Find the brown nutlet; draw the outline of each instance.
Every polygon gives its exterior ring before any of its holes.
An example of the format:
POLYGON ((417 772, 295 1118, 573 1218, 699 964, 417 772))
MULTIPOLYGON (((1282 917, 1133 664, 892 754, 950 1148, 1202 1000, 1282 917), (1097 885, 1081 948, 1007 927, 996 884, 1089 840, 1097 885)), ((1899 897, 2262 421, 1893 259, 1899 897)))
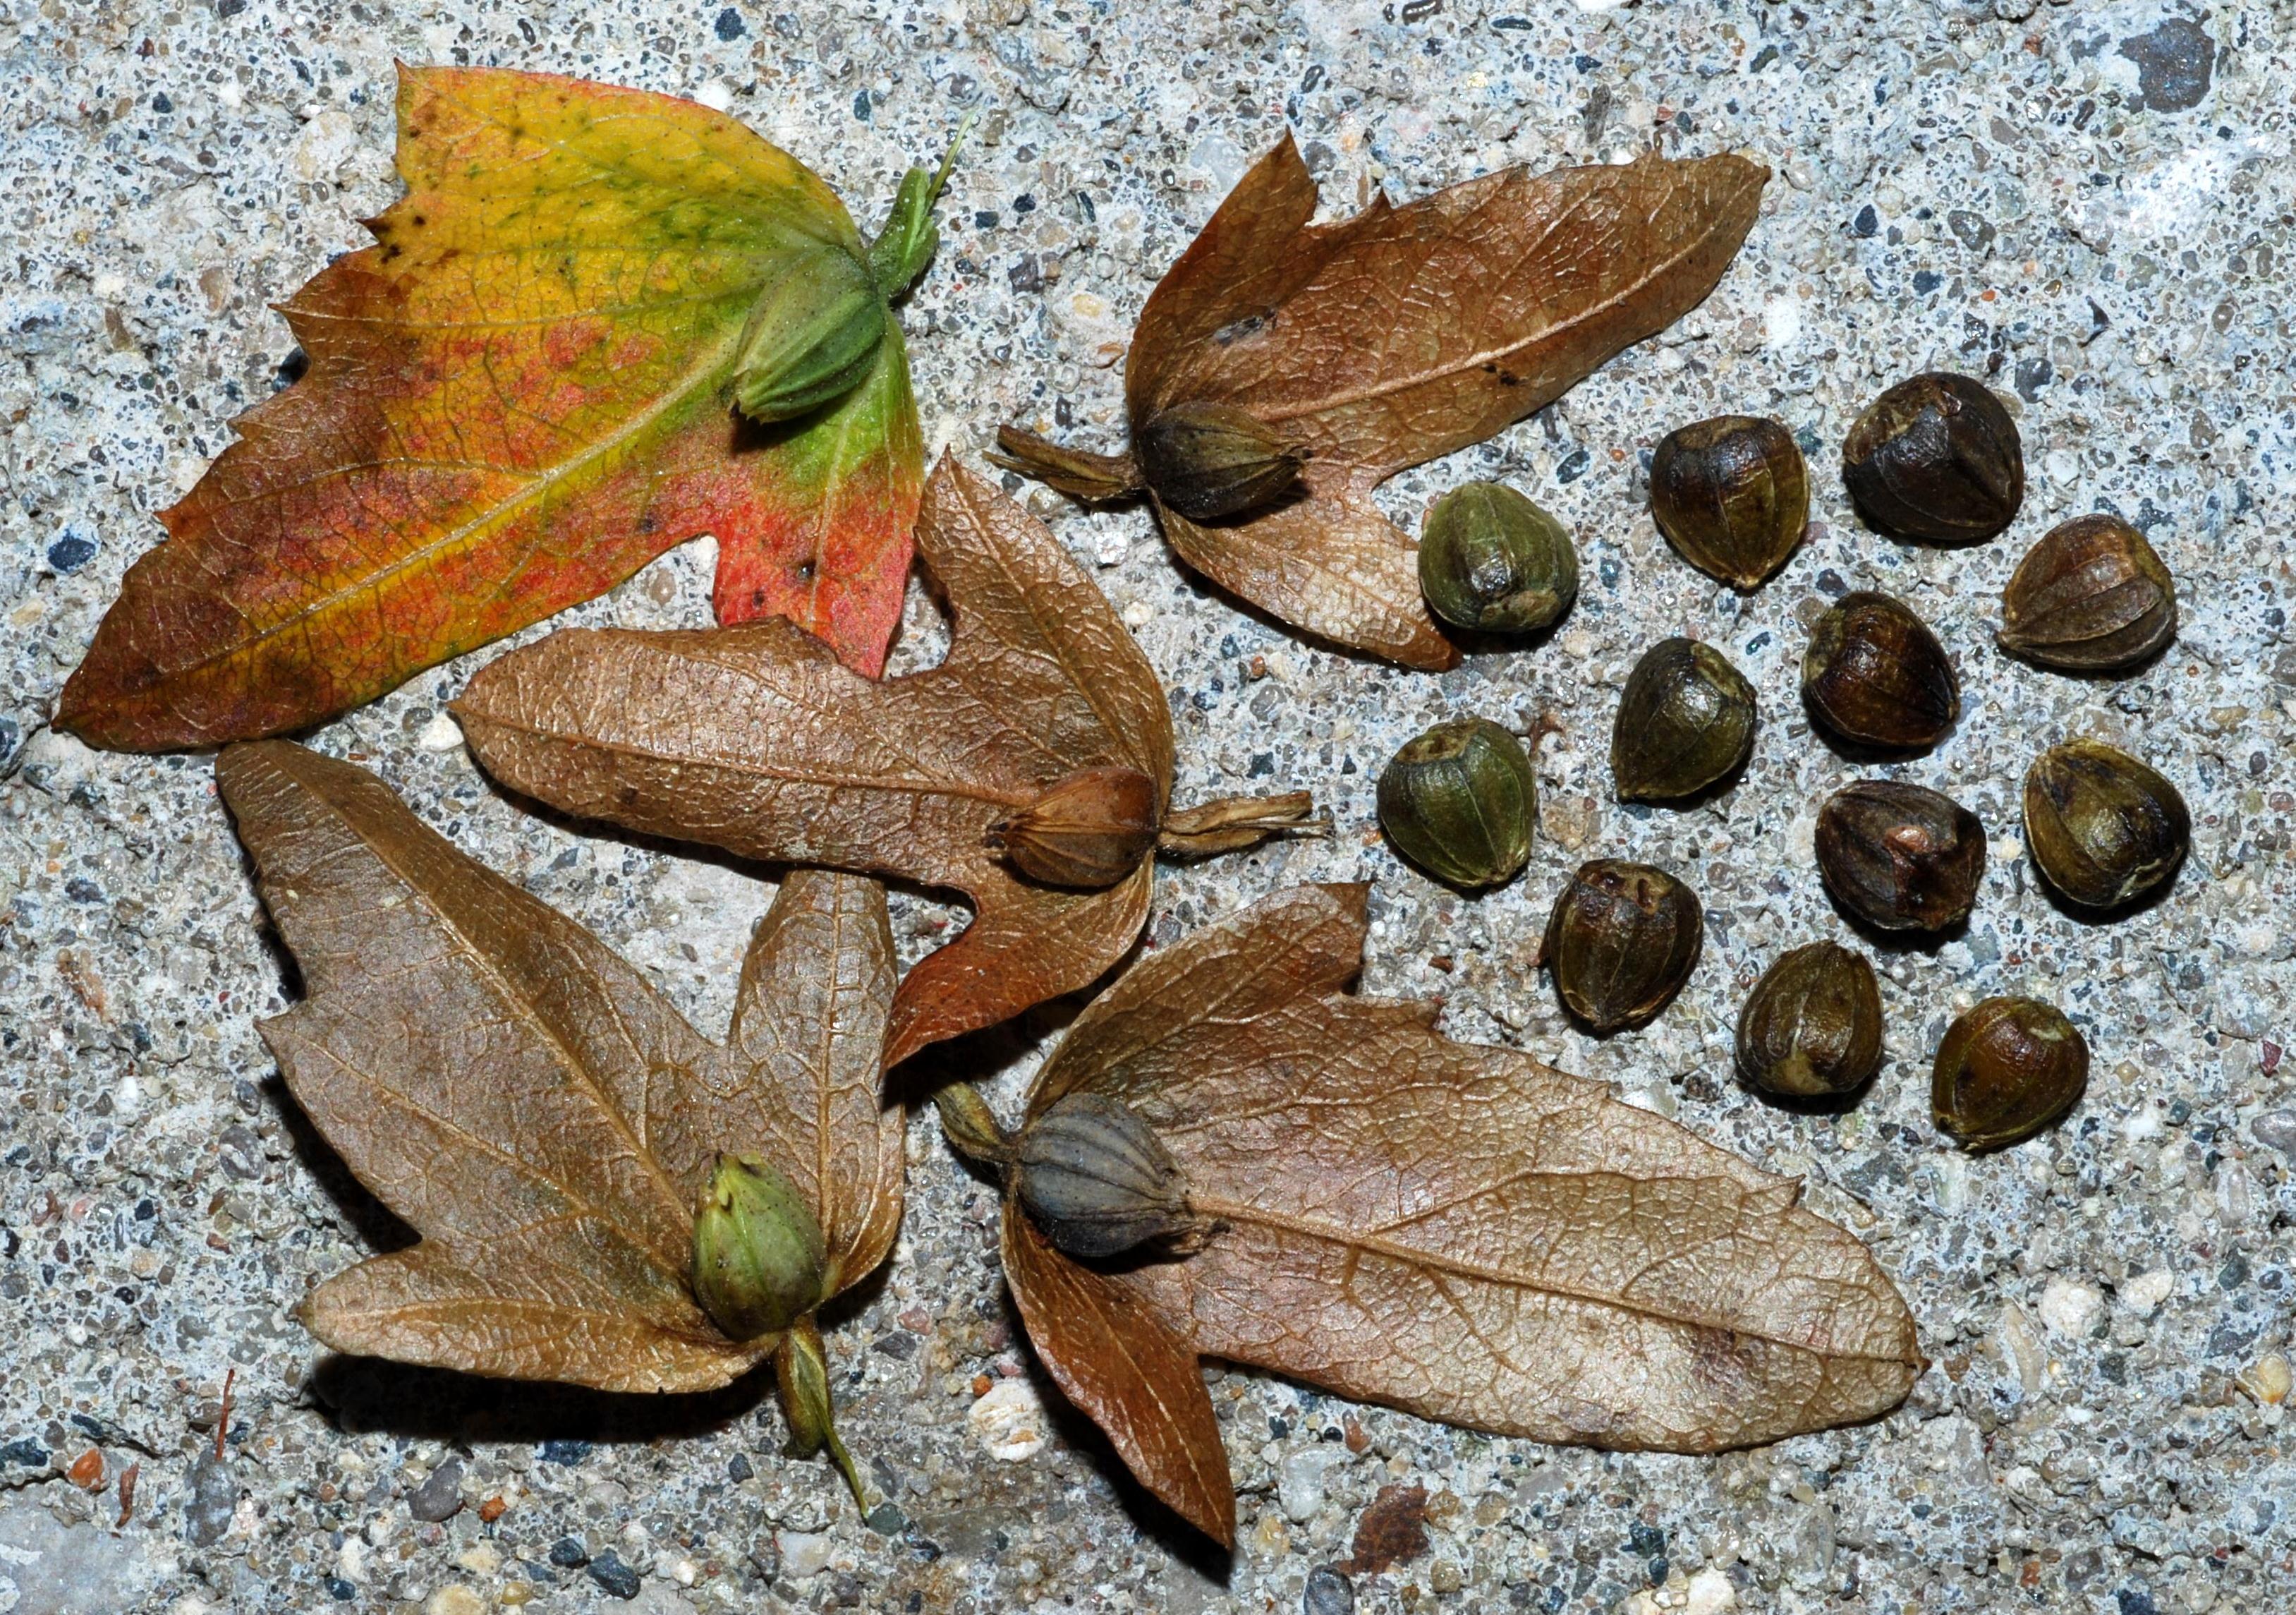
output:
POLYGON ((993 824, 988 832, 988 845, 1028 877, 1054 886, 1095 889, 1116 883, 1135 870, 1157 842, 1159 813, 1155 783, 1146 775, 1126 767, 1082 769, 1054 783, 1035 801, 993 824))
POLYGON ((1939 792, 1920 786, 1882 779, 1854 782, 1827 798, 1817 816, 1815 839, 1816 859, 1824 886, 1848 911, 1870 925, 1887 930, 1939 930, 1959 922, 1970 914, 1981 881, 1986 853, 1983 827, 1976 816, 1939 792))
POLYGON ((1667 434, 1653 453, 1650 473, 1652 511, 1657 525, 1676 550, 1695 568, 1742 591, 1751 591, 1781 567, 1800 543, 1808 526, 1809 499, 1806 463, 1789 430, 1773 419, 1726 414, 1696 422, 1667 434))
POLYGON ((1162 504, 1188 520, 1209 522, 1275 503, 1297 483, 1307 459, 1306 451, 1240 407, 1205 402, 1185 402, 1158 412, 1134 434, 1134 455, 1143 480, 1162 504))
POLYGON ((2173 578, 2141 531, 2116 516, 2101 513, 2074 519, 2050 530, 2021 561, 2003 594, 2004 619, 1997 639, 2004 649, 2046 667, 2077 672, 2112 671, 2132 667, 2157 653, 2176 637, 2177 611, 2173 578))
POLYGON ((2085 1089, 2090 1058, 2086 1040, 2057 1008, 2030 997, 2002 996, 1985 999, 1954 1021, 1937 1049, 1932 1073, 1932 1110, 1935 1124, 1971 1152, 2000 1149, 2030 1138, 2062 1119, 2072 1109, 2085 1089))
POLYGON ((1701 955, 1703 921, 1702 905, 1688 886, 1653 866, 1602 858, 1581 865, 1556 899, 1544 939, 1541 963, 1551 971, 1565 1008, 1600 1035, 1647 1021, 1660 1012, 1686 982, 1701 955))
POLYGON ((1967 544, 1992 538, 2009 525, 2021 504, 2025 481, 2021 447, 2015 424, 1998 398, 1972 378, 1939 371, 1917 375, 1888 389, 1855 422, 1844 441, 1843 478, 1860 511, 1877 527, 1892 534, 1944 544, 1967 544))
POLYGON ((1873 1078, 1882 1059, 1883 1021, 1876 977, 1865 956, 1831 941, 1821 941, 1786 952, 1762 975, 1743 1006, 1736 1028, 1734 1053, 1738 1070, 1752 1086, 1768 1093, 1804 1098, 1849 1094, 1873 1078))
POLYGON ((1960 691, 1952 663, 1931 628, 1904 603, 1880 593, 1858 591, 1845 594, 1814 624, 1802 667, 1801 689, 1806 704, 1828 730, 1844 740, 1893 750, 1921 750, 1935 743, 1960 716, 1960 691))
POLYGON ((1742 673, 1712 645, 1678 636, 1661 641, 1640 660, 1628 679, 1614 725, 1611 755, 1616 791, 1621 800, 1677 800, 1695 795, 1736 771, 1751 753, 1757 723, 1756 693, 1742 673))
POLYGON ((2181 795, 2165 777, 2128 753, 2094 740, 2079 739, 2051 747, 2036 760, 2027 774, 2023 793, 2024 840, 2036 865, 2050 884, 2078 906, 2096 910, 2119 909, 2153 893, 2171 880, 2190 848, 2190 812, 2181 795))
POLYGON ((1189 1209, 1185 1176, 1147 1122, 1131 1107, 1108 1095, 1079 1091, 1059 1099, 1024 1128, 1012 1148, 1013 1190, 1054 1247, 1074 1257, 1110 1257, 1152 1241, 1178 1239, 1200 1229, 1200 1220, 1189 1209))

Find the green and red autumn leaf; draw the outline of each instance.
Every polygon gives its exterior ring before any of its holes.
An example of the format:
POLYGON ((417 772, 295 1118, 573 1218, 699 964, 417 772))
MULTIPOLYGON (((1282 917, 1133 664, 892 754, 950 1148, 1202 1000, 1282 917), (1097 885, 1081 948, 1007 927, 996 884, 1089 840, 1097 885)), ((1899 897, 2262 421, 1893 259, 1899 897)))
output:
POLYGON ((419 671, 604 592, 672 546, 705 532, 719 540, 717 611, 726 623, 783 615, 821 635, 849 666, 875 674, 900 613, 923 456, 900 334, 890 319, 873 373, 819 414, 767 428, 742 422, 731 407, 731 385, 745 330, 765 291, 829 253, 867 261, 868 249, 835 193, 796 160, 723 114, 671 97, 554 76, 478 69, 402 69, 398 166, 408 193, 369 225, 377 243, 333 262, 281 309, 310 360, 306 378, 242 418, 238 441, 163 519, 169 538, 135 564, 59 707, 58 723, 100 746, 158 750, 291 731, 373 699, 419 671))

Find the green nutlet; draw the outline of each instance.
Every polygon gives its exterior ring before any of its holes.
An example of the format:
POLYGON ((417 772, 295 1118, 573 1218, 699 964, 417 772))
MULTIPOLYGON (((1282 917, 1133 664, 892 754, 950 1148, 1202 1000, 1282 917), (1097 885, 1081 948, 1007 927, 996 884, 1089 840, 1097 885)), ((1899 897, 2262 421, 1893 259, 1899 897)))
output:
POLYGON ((734 373, 734 399, 742 414, 766 424, 801 416, 843 396, 866 379, 889 326, 889 315, 869 265, 839 248, 823 246, 795 256, 790 267, 766 291, 743 339, 734 373))
POLYGON ((2191 815, 2181 795, 2166 778, 2132 756, 2095 740, 2077 739, 2050 748, 2030 767, 2022 791, 2025 840, 2034 863, 2053 887, 2076 904, 2092 910, 2115 910, 2152 894, 2172 879, 2190 847, 2191 815))
POLYGON ((787 1329, 822 1302, 826 1279, 824 1239, 814 1211, 784 1174, 759 1158, 720 1152, 695 1214, 692 1281, 695 1298, 719 1329, 733 1340, 746 1340, 787 1329))
POLYGON ((1821 941, 1784 953, 1761 977, 1744 1004, 1736 1029, 1734 1050, 1737 1069, 1751 1086, 1768 1093, 1799 1098, 1816 1098, 1850 1093, 1875 1076, 1882 1059, 1883 1019, 1875 973, 1865 956, 1830 941, 1821 941))
POLYGON ((1808 525, 1809 502, 1806 463, 1790 431, 1776 420, 1729 414, 1696 422, 1670 433, 1656 447, 1650 470, 1651 504, 1655 522, 1675 549, 1696 568, 1741 591, 1751 591, 1784 563, 1802 540, 1808 525))
POLYGON ((1378 817, 1398 852, 1432 876, 1456 887, 1471 889, 1497 885, 1515 877, 1529 858, 1536 807, 1536 779, 1528 756, 1517 737, 1489 719, 1472 718, 1439 723, 1403 746, 1382 771, 1377 788, 1378 817))
POLYGON ((1444 620, 1467 629, 1491 632, 1524 632, 1547 627, 1570 608, 1578 588, 1578 563, 1569 534, 1554 517, 1513 488, 1492 482, 1469 482, 1439 497, 1430 509, 1423 523, 1418 555, 1420 586, 1431 610, 1444 620))
POLYGON ((1654 1018, 1685 985, 1699 958, 1702 947, 1703 909, 1692 889, 1655 866, 1600 858, 1580 866, 1554 903, 1543 943, 1541 962, 1551 972, 1565 1009, 1602 1036, 1654 1018))
POLYGON ((1751 756, 1757 723, 1756 696, 1751 685, 1721 652, 1710 644, 1679 636, 1663 640, 1643 657, 1628 678, 1615 722, 1611 753, 1615 789, 1621 800, 1670 801, 1692 797, 1734 774, 1751 756))

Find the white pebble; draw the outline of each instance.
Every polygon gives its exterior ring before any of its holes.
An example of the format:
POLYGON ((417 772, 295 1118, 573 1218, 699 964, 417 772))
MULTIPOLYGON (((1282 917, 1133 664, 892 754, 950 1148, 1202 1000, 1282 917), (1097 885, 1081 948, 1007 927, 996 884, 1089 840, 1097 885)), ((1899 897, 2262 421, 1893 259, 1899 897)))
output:
POLYGON ((2052 1333, 2066 1339, 2079 1339, 2086 1335, 2103 1306, 2103 1293, 2087 1283, 2061 1278, 2051 1280, 2045 1288, 2038 1307, 2044 1326, 2052 1333))
POLYGON ((1153 619, 1153 609, 1144 601, 1136 601, 1125 608, 1122 619, 1129 627, 1136 629, 1144 627, 1153 619))
POLYGON ((463 744, 463 735, 458 725, 450 714, 442 711, 431 717, 417 735, 415 742, 418 748, 428 751, 441 752, 454 750, 463 744))
POLYGON ((2148 1315, 2163 1304, 2174 1291, 2176 1282, 2174 1273, 2162 1267, 2135 1275, 2120 1287, 2118 1297, 2120 1305, 2130 1312, 2140 1315, 2148 1315))
POLYGON ((1036 1393, 1024 1379, 1001 1380, 975 1401, 966 1414, 971 1430, 991 1456, 1005 1462, 1021 1462, 1036 1455, 1046 1444, 1045 1411, 1036 1393))
POLYGON ((826 1534, 785 1531, 778 1537, 782 1572, 793 1578, 803 1579, 817 1574, 828 1566, 832 1546, 831 1538, 826 1534))
POLYGON ((1691 1578, 1687 1586, 1684 1608, 1687 1615, 1723 1615, 1738 1605, 1734 1585, 1723 1571, 1710 1567, 1700 1570, 1691 1578))

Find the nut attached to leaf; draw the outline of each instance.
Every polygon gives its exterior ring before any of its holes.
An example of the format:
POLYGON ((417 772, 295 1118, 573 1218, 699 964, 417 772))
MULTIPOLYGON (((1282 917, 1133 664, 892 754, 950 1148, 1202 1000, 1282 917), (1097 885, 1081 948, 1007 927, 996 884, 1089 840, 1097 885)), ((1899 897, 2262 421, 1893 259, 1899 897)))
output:
POLYGON ((1421 589, 1435 615, 1458 627, 1479 631, 1524 632, 1549 626, 1569 608, 1578 588, 1577 559, 1569 534, 1554 517, 1513 488, 1491 481, 1469 482, 1443 496, 1428 510, 1417 557, 1421 589))
POLYGON ((1690 888, 1653 866, 1603 858, 1581 865, 1556 900, 1544 939, 1541 963, 1551 971, 1565 1008, 1600 1035, 1643 1023, 1658 1014, 1686 982, 1701 954, 1703 910, 1690 888))
POLYGON ((1849 1093, 1874 1078, 1882 1062, 1883 1023, 1877 980, 1866 957, 1829 940, 1786 952, 1763 974, 1744 1004, 1736 1028, 1735 1057, 1739 1070, 1751 1086, 1765 1092, 1795 1097, 1820 1097, 1849 1093))
POLYGON ((1828 798, 1817 816, 1815 835, 1816 858, 1824 886, 1852 914, 1876 928, 1890 930, 1939 930, 1959 922, 1971 914, 1986 862, 1984 832, 1977 816, 1939 792, 1912 784, 1880 780, 1856 781, 1828 798))
POLYGON ((1489 719, 1451 720, 1431 727, 1402 747, 1382 772, 1376 790, 1380 824, 1402 855, 1439 880, 1468 889, 1504 883, 1521 871, 1529 858, 1536 806, 1536 779, 1529 758, 1516 736, 1489 719))
POLYGON ((824 1236, 815 1212, 785 1175, 759 1157, 719 1152, 694 1217, 692 1282, 696 1299, 718 1327, 732 1340, 745 1340, 785 1330, 819 1306, 824 1297, 826 1267, 824 1236))
POLYGON ((2118 908, 2155 892, 2172 878, 2190 847, 2190 813, 2179 792, 2167 779, 2132 756, 2094 740, 2075 740, 2050 748, 2035 761, 2025 778, 2023 806, 2026 844, 2037 867, 2054 887, 2077 905, 2099 910, 2118 908))
POLYGON ((1105 888, 1127 877, 1157 843, 1158 819, 1155 783, 1140 771, 1120 766, 1078 770, 1054 783, 1032 803, 993 824, 988 832, 988 845, 1029 878, 1055 886, 1082 889, 1105 888))
POLYGON ((1011 1147, 1013 1188, 1053 1246, 1073 1257, 1111 1257, 1152 1241, 1181 1242, 1201 1231, 1201 1222, 1189 1209, 1185 1176, 1152 1129, 1130 1106, 1106 1095, 1082 1091, 1062 1097, 1029 1124, 1011 1147))
POLYGON ((2081 672, 2112 671, 2132 667, 2158 652, 2176 637, 2177 611, 2173 578, 2141 531, 2115 516, 2099 513, 2075 519, 2053 529, 2022 558, 2003 594, 2004 619, 1997 638, 2003 649, 2049 668, 2081 672))
POLYGON ((2070 1111, 2086 1087, 2090 1053, 2081 1035, 2057 1008, 2029 997, 2002 996, 1986 999, 1956 1020, 1939 1044, 1932 1070, 1932 1109, 1935 1124, 1971 1152, 1990 1151, 2021 1143, 2056 1122, 2070 1111))
POLYGON ((1754 688, 1721 652, 1710 644, 1677 636, 1661 641, 1643 657, 1628 678, 1614 726, 1611 757, 1616 790, 1621 800, 1674 800, 1692 796, 1735 772, 1751 755, 1757 721, 1754 688))
POLYGON ((1934 744, 1958 717, 1960 708, 1959 687, 1953 666, 1934 634, 1908 607, 1885 594, 1860 590, 1845 595, 1814 624, 1803 664, 1800 687, 1807 707, 1830 731, 1845 740, 1893 750, 1916 750, 1934 744))
POLYGON ((1295 486, 1307 459, 1305 451, 1242 408, 1224 404, 1190 402, 1175 405, 1151 418, 1135 434, 1135 455, 1142 479, 1162 504, 1191 521, 1212 521, 1271 504, 1295 486))
POLYGON ((734 400, 744 416, 762 423, 794 419, 843 396, 867 377, 888 325, 884 303, 868 266, 842 250, 824 249, 806 256, 800 266, 776 278, 744 336, 734 374, 734 400))
POLYGON ((1695 568, 1742 591, 1751 591, 1782 566, 1800 543, 1808 521, 1807 464, 1791 433, 1778 421, 1742 415, 1724 415, 1681 428, 1663 438, 1654 453, 1650 471, 1652 510, 1656 524, 1678 553, 1695 568))
POLYGON ((1999 398, 1970 377, 1939 372, 1920 374, 1890 388, 1855 422, 1844 443, 1844 480, 1859 509, 1875 526, 1893 534, 1944 544, 1974 543, 1991 538, 2008 526, 2021 504, 2025 480, 2020 434, 1999 398))

